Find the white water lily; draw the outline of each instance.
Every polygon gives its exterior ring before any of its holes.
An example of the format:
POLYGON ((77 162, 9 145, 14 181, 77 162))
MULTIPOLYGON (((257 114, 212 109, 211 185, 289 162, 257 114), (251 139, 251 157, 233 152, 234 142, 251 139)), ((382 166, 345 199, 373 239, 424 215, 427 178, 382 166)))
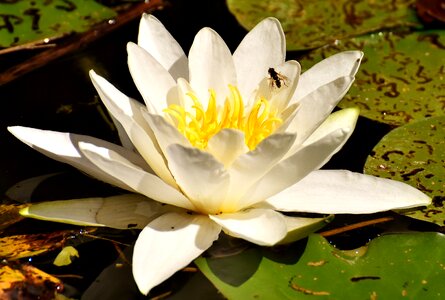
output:
MULTIPOLYGON (((342 170, 319 170, 344 144, 353 132, 358 116, 358 109, 346 109, 330 114, 352 84, 363 54, 359 51, 348 51, 331 56, 301 74, 298 61, 285 61, 285 39, 280 23, 274 18, 266 18, 247 34, 233 54, 215 31, 205 27, 197 33, 188 56, 160 22, 153 15, 143 15, 140 25, 138 44, 128 43, 128 64, 133 79, 144 100, 145 105, 126 96, 92 70, 90 76, 103 102, 116 122, 123 146, 86 136, 20 127, 9 127, 10 132, 30 146, 55 159, 68 163, 101 180, 145 196, 148 203, 154 200, 168 205, 160 206, 140 205, 140 199, 131 200, 131 210, 136 210, 148 220, 136 241, 133 256, 133 274, 140 291, 146 294, 154 287, 188 264, 210 247, 221 231, 257 244, 269 246, 301 237, 301 232, 315 223, 312 219, 287 217, 280 212, 347 213, 367 213, 426 205, 431 201, 425 194, 403 183, 342 170)), ((47 215, 33 213, 29 215, 50 220, 62 220, 55 212, 60 203, 47 215)), ((95 216, 78 216, 80 220, 69 220, 76 224, 91 224, 99 221, 95 216)), ((88 203, 103 203, 106 199, 90 199, 88 203)))

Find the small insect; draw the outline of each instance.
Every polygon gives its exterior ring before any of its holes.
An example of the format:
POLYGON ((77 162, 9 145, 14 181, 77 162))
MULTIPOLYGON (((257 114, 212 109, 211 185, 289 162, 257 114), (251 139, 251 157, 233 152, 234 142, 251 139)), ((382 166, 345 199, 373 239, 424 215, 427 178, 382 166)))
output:
POLYGON ((288 78, 285 76, 276 71, 274 68, 269 68, 268 71, 269 77, 270 75, 269 81, 270 79, 270 86, 273 87, 281 88, 283 84, 284 85, 287 86, 287 82, 288 78))

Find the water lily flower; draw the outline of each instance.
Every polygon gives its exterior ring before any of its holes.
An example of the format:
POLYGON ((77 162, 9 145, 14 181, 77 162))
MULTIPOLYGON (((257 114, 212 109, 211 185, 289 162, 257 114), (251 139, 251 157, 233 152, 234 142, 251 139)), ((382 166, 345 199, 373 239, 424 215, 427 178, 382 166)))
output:
MULTIPOLYGON (((133 274, 140 291, 145 294, 200 255, 211 246, 221 232, 261 245, 269 246, 299 238, 310 229, 315 230, 322 219, 288 217, 281 212, 310 212, 324 214, 347 213, 367 213, 426 205, 431 199, 419 191, 403 183, 342 170, 319 170, 343 146, 352 133, 358 117, 358 110, 353 108, 331 113, 353 82, 363 54, 359 51, 342 52, 327 58, 301 74, 299 62, 285 59, 286 50, 284 33, 278 19, 266 18, 247 34, 233 54, 219 35, 210 28, 204 28, 197 33, 188 56, 155 16, 144 14, 141 20, 137 45, 130 42, 127 47, 129 71, 146 105, 126 96, 94 71, 90 72, 91 79, 104 104, 116 122, 122 142, 122 146, 87 136, 21 127, 9 127, 9 131, 26 144, 52 158, 68 163, 92 176, 126 190, 143 195, 136 199, 127 195, 115 196, 110 203, 121 202, 116 217, 124 205, 145 218, 133 252, 133 274)), ((78 214, 72 211, 105 203, 107 199, 98 198, 64 206, 59 202, 40 211, 32 206, 24 214, 48 220, 63 220, 77 224, 109 224, 113 221, 90 213, 78 214)))

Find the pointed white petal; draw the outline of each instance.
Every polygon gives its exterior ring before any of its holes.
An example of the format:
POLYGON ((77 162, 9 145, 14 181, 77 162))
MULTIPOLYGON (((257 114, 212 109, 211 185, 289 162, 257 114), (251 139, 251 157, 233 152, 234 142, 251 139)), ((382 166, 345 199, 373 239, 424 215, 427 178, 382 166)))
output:
POLYGON ((163 109, 167 107, 167 96, 170 91, 175 89, 176 81, 164 67, 144 49, 131 42, 127 44, 128 60, 128 64, 131 75, 135 84, 142 96, 150 113, 161 114, 163 109))
POLYGON ((87 143, 80 143, 80 149, 84 155, 101 169, 109 174, 118 180, 123 182, 129 186, 135 191, 144 195, 154 200, 171 205, 193 210, 194 208, 190 201, 179 191, 167 184, 158 177, 152 174, 146 172, 130 162, 112 150, 95 146, 87 143))
POLYGON ((168 146, 172 144, 179 144, 185 146, 191 147, 190 143, 187 138, 183 135, 173 126, 166 121, 162 116, 150 114, 146 112, 142 112, 143 115, 156 137, 156 140, 163 153, 165 153, 168 146))
POLYGON ((102 77, 97 75, 94 71, 90 71, 90 77, 104 104, 112 116, 117 119, 124 128, 128 137, 140 154, 150 166, 156 174, 166 182, 173 186, 177 185, 176 184, 165 163, 163 156, 158 148, 155 136, 143 116, 142 113, 144 106, 139 102, 128 97, 122 93, 102 77))
POLYGON ((145 227, 139 235, 134 248, 132 266, 134 278, 139 289, 145 295, 155 286, 167 279, 182 268, 185 267, 206 250, 207 250, 218 237, 221 227, 207 217, 202 215, 192 215, 173 213, 169 213, 162 216, 156 219, 145 227))
POLYGON ((223 227, 224 232, 232 236, 244 239, 259 245, 268 246, 272 246, 284 238, 287 232, 287 228, 286 223, 282 214, 270 209, 256 208, 229 214, 227 213, 216 215, 209 215, 210 218, 223 227))
POLYGON ((342 143, 338 144, 336 149, 333 152, 335 153, 339 151, 347 141, 352 134, 356 125, 357 120, 359 116, 359 108, 347 108, 334 112, 304 141, 302 145, 299 145, 296 141, 285 157, 286 158, 292 155, 302 147, 305 147, 321 139, 335 131, 341 129, 346 133, 348 133, 344 138, 342 143))
POLYGON ((230 179, 228 174, 223 165, 217 161, 214 157, 207 153, 195 148, 187 148, 177 144, 167 147, 167 157, 170 169, 177 183, 181 189, 200 212, 217 213, 222 209, 228 188, 230 179))
POLYGON ((245 143, 244 133, 238 130, 226 128, 220 131, 211 138, 208 142, 206 150, 216 158, 220 162, 227 168, 231 165, 236 158, 242 154, 248 152, 249 150, 245 143))
POLYGON ((196 35, 190 50, 189 55, 190 84, 196 92, 199 99, 203 104, 205 110, 206 104, 209 97, 209 89, 213 89, 216 93, 217 101, 218 106, 222 106, 229 91, 228 85, 237 86, 236 73, 231 53, 224 41, 216 32, 209 28, 203 28, 196 35))
POLYGON ((301 144, 329 115, 336 106, 338 102, 344 96, 355 78, 347 76, 349 77, 342 77, 334 81, 320 87, 303 98, 299 103, 299 108, 294 118, 288 127, 287 132, 298 132, 296 144, 301 144))
POLYGON ((275 18, 266 18, 255 26, 251 31, 249 31, 233 54, 233 58, 237 73, 238 87, 241 93, 245 97, 249 97, 261 80, 267 76, 268 68, 278 66, 284 62, 286 52, 285 37, 280 22, 275 18))
POLYGON ((319 140, 301 149, 288 158, 281 161, 247 191, 243 197, 242 202, 246 205, 251 205, 260 202, 285 189, 299 181, 312 171, 320 168, 329 160, 341 144, 350 136, 350 132, 341 129, 337 129, 319 140))
POLYGON ((79 148, 79 143, 86 142, 99 146, 111 149, 122 156, 125 157, 134 164, 147 170, 149 169, 144 160, 137 154, 123 147, 101 140, 92 137, 67 133, 43 130, 25 127, 15 126, 7 128, 11 133, 24 143, 47 156, 58 161, 69 164, 73 166, 95 178, 130 191, 135 191, 123 182, 116 179, 100 169, 82 154, 79 148))
POLYGON ((295 139, 295 135, 287 134, 274 134, 263 140, 254 150, 240 156, 235 160, 228 170, 230 175, 230 189, 227 198, 233 202, 233 206, 238 210, 247 206, 242 202, 238 202, 240 198, 248 189, 274 166, 287 152, 295 139))
POLYGON ((187 58, 183 50, 177 41, 172 36, 160 21, 155 16, 144 13, 140 22, 138 38, 138 45, 143 48, 167 70, 175 80, 180 77, 184 78, 188 78, 188 65, 187 58))
POLYGON ((157 217, 171 210, 172 207, 151 200, 144 196, 136 194, 121 195, 103 198, 100 197, 68 200, 50 201, 34 204, 21 210, 20 214, 24 216, 41 220, 58 222, 77 225, 88 226, 103 226, 120 229, 144 228, 147 224, 157 217))
POLYGON ((298 101, 320 87, 341 77, 354 77, 360 65, 361 60, 363 56, 363 52, 359 51, 345 51, 333 55, 321 61, 302 74, 300 78, 300 83, 293 98, 294 101, 298 101))
POLYGON ((343 170, 319 170, 311 173, 299 182, 278 194, 269 198, 266 202, 279 210, 323 213, 342 214, 348 213, 352 214, 371 213, 396 209, 417 207, 430 204, 432 199, 418 190, 408 185, 401 182, 343 170))
POLYGON ((278 244, 285 244, 293 242, 301 239, 306 237, 310 234, 317 231, 322 228, 326 225, 332 220, 334 216, 332 215, 326 217, 320 218, 315 218, 293 217, 284 215, 285 223, 286 221, 287 231, 288 231, 286 235, 278 244))

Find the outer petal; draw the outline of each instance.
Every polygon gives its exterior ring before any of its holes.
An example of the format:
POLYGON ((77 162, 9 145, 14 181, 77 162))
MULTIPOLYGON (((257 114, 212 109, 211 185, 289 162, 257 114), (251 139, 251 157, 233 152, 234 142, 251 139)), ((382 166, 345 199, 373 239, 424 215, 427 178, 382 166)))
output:
POLYGON ((181 77, 184 78, 188 78, 188 64, 186 55, 181 47, 164 26, 155 16, 144 13, 140 22, 138 38, 138 45, 143 48, 167 70, 175 80, 181 77))
POLYGON ((306 237, 310 234, 320 229, 329 223, 334 217, 333 214, 325 217, 319 218, 310 218, 298 217, 284 216, 287 228, 287 235, 277 244, 285 244, 293 242, 301 239, 306 237))
POLYGON ((170 169, 174 177, 181 189, 193 203, 200 212, 211 213, 218 213, 222 210, 224 211, 223 205, 229 185, 229 175, 222 164, 220 163, 208 153, 199 150, 195 148, 187 148, 177 144, 167 147, 167 157, 170 169))
POLYGON ((134 247, 132 267, 135 280, 139 289, 143 294, 147 294, 155 286, 167 279, 177 271, 186 266, 202 253, 209 248, 218 237, 221 227, 212 221, 207 216, 199 215, 192 215, 173 213, 163 215, 146 226, 139 235, 134 247))
POLYGON ((217 223, 222 226, 224 231, 228 234, 235 237, 241 238, 259 245, 268 246, 272 246, 284 238, 287 232, 287 228, 286 223, 282 214, 270 209, 257 208, 228 214, 212 215, 208 216, 217 223))
POLYGON ((341 129, 348 133, 348 134, 343 141, 343 143, 337 145, 337 149, 333 151, 335 153, 339 151, 342 146, 346 143, 353 131, 356 125, 357 120, 359 116, 359 109, 355 108, 346 108, 333 113, 304 141, 302 145, 295 143, 294 144, 285 157, 286 158, 292 155, 301 148, 309 145, 323 138, 336 130, 341 129))
POLYGON ((127 44, 128 60, 128 64, 131 75, 135 84, 142 96, 147 106, 148 110, 152 113, 161 114, 163 109, 167 107, 167 96, 171 91, 175 91, 176 81, 164 67, 144 49, 131 42, 127 44))
POLYGON ((189 53, 189 58, 190 84, 196 92, 200 100, 204 105, 204 109, 206 109, 206 104, 209 97, 209 89, 215 89, 218 105, 222 106, 229 91, 228 84, 236 86, 236 73, 231 53, 229 49, 223 40, 216 32, 209 28, 203 28, 196 35, 189 53))
POLYGON ((311 93, 315 90, 324 85, 343 77, 354 77, 358 69, 364 52, 358 51, 345 51, 333 55, 321 61, 302 74, 300 78, 300 83, 293 98, 293 101, 299 101, 307 95, 311 93))
POLYGON ((277 66, 281 64, 285 61, 286 48, 285 41, 285 37, 280 22, 275 18, 266 18, 255 26, 244 38, 233 54, 233 58, 237 73, 238 87, 241 93, 245 97, 250 97, 251 93, 257 86, 261 80, 267 76, 268 68, 277 66))
POLYGON ((70 224, 86 226, 105 226, 113 228, 122 229, 144 228, 147 224, 160 215, 172 210, 173 206, 168 206, 151 200, 144 196, 136 194, 121 195, 103 198, 89 198, 68 200, 50 201, 34 204, 21 210, 20 214, 24 216, 42 220, 60 222, 70 224))
POLYGON ((249 148, 246 146, 245 141, 244 133, 238 130, 225 128, 227 129, 223 129, 213 136, 209 141, 206 150, 216 158, 220 162, 227 168, 230 166, 237 157, 249 151, 249 148))
POLYGON ((125 157, 134 164, 147 170, 149 169, 144 160, 137 154, 123 147, 101 140, 92 137, 81 135, 51 131, 42 130, 25 127, 13 126, 15 127, 8 127, 9 131, 20 140, 29 146, 51 158, 61 162, 67 163, 98 179, 127 190, 134 191, 133 189, 123 182, 116 179, 100 169, 88 159, 85 156, 80 150, 79 145, 82 142, 87 142, 99 146, 111 149, 121 156, 125 157))
POLYGON ((312 171, 319 168, 338 150, 338 146, 343 144, 351 133, 342 129, 337 129, 316 142, 303 148, 288 158, 283 160, 273 168, 254 185, 247 191, 240 202, 246 207, 262 201, 283 190, 299 181, 312 171))
POLYGON ((83 154, 101 169, 120 181, 124 182, 135 191, 144 195, 154 200, 182 208, 194 210, 194 207, 188 199, 179 191, 167 184, 158 177, 152 174, 146 172, 130 162, 112 150, 95 146, 87 143, 81 143, 80 147, 83 154))
POLYGON ((296 143, 298 145, 302 143, 329 115, 341 99, 347 92, 354 80, 353 77, 348 76, 346 77, 342 77, 320 87, 304 97, 299 103, 299 108, 294 118, 288 127, 287 132, 298 132, 296 143))
POLYGON ((124 128, 131 141, 137 150, 158 176, 171 185, 177 186, 165 163, 164 158, 157 144, 156 139, 151 129, 146 122, 142 114, 143 105, 137 101, 130 98, 123 94, 106 80, 98 75, 93 71, 90 71, 90 77, 100 96, 105 106, 115 119, 117 119, 124 128))
POLYGON ((278 210, 340 214, 349 213, 353 214, 372 213, 394 209, 409 208, 431 204, 431 199, 420 191, 408 185, 401 182, 343 170, 319 170, 311 173, 299 182, 287 189, 269 198, 266 202, 278 210))

